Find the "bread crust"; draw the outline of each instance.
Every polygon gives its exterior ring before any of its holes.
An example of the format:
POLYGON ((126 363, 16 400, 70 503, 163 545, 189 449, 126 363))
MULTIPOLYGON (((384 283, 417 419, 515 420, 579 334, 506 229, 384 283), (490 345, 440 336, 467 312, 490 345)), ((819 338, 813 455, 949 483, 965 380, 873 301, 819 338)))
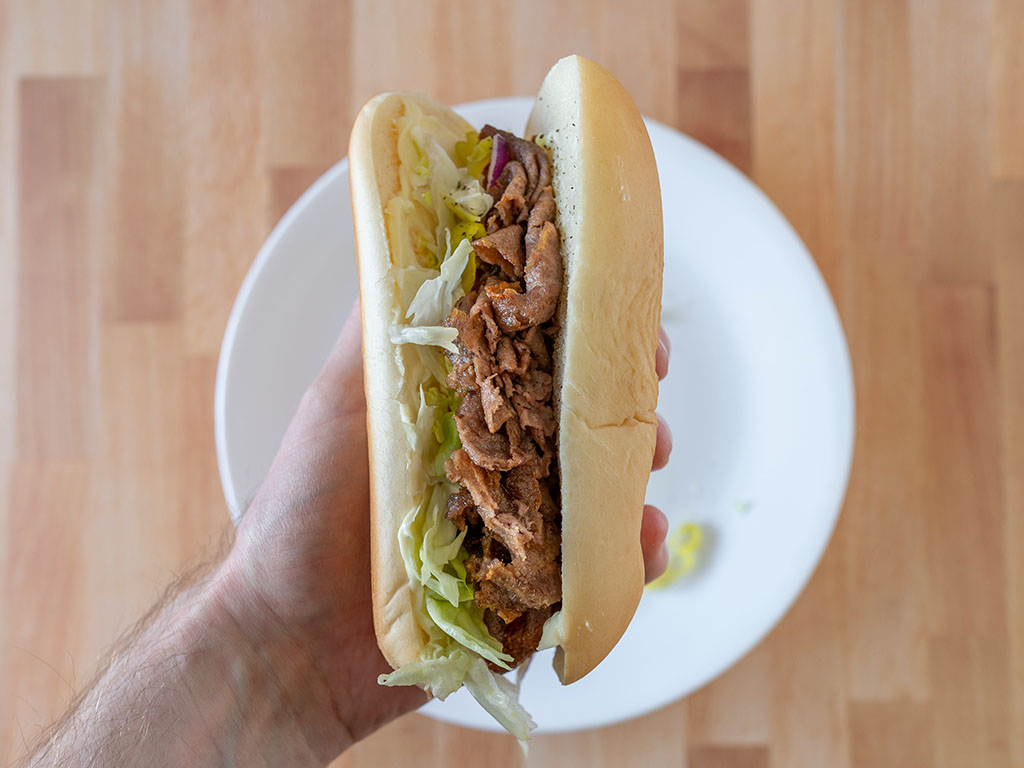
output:
MULTIPOLYGON (((624 88, 602 67, 582 57, 570 56, 558 62, 546 76, 526 130, 527 137, 543 133, 553 153, 554 182, 566 277, 560 309, 563 332, 556 348, 555 381, 561 475, 563 599, 555 669, 564 685, 576 681, 595 667, 618 641, 634 613, 643 589, 644 573, 639 533, 643 501, 654 451, 658 384, 654 365, 660 313, 662 258, 661 200, 653 152, 642 118, 624 88)), ((404 96, 462 133, 473 128, 448 108, 417 94, 388 93, 369 101, 356 119, 349 150, 351 188, 359 266, 371 487, 371 550, 374 621, 379 646, 393 669, 417 660, 426 639, 415 618, 412 589, 400 554, 397 532, 420 489, 414 487, 398 402, 400 373, 388 331, 398 314, 383 208, 398 189, 398 163, 394 120, 402 114, 404 96)))
POLYGON ((655 363, 660 315, 663 251, 661 196, 653 150, 640 113, 621 84, 600 65, 576 55, 561 59, 546 76, 527 126, 527 135, 543 134, 553 153, 554 181, 567 279, 561 308, 563 330, 556 353, 562 517, 562 598, 560 641, 554 664, 562 684, 572 683, 591 671, 614 647, 634 615, 644 587, 644 567, 640 541, 642 510, 655 447, 658 386, 655 363))
POLYGON ((370 528, 372 597, 375 631, 381 651, 393 669, 418 660, 427 637, 416 621, 413 593, 399 548, 398 535, 402 520, 423 490, 415 486, 399 403, 400 375, 394 346, 389 339, 389 329, 398 319, 399 312, 383 208, 399 189, 396 120, 404 111, 403 99, 414 102, 427 114, 434 114, 462 134, 473 127, 448 108, 416 93, 386 93, 372 99, 362 108, 354 124, 349 147, 351 195, 358 257, 369 456, 371 523, 370 528))

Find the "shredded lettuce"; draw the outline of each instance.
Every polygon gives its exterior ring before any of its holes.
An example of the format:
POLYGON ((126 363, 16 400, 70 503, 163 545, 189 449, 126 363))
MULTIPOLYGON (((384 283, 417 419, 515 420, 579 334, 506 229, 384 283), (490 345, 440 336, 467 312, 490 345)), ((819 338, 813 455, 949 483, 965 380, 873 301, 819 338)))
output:
POLYGON ((436 451, 428 473, 429 479, 439 483, 445 479, 444 465, 453 451, 462 446, 454 416, 460 404, 460 398, 456 393, 441 387, 433 387, 425 390, 425 401, 434 406, 433 415, 432 433, 437 445, 436 451))
POLYGON ((442 194, 458 186, 460 178, 459 170, 449 154, 435 137, 418 125, 414 125, 411 129, 411 138, 416 146, 426 157, 427 173, 422 174, 432 192, 440 191, 442 194))
POLYGON ((518 686, 491 672, 486 661, 508 669, 513 658, 502 651, 501 643, 491 636, 483 620, 483 613, 473 599, 473 591, 466 581, 464 535, 444 516, 448 490, 439 484, 429 488, 423 502, 406 515, 399 532, 400 551, 411 581, 422 586, 416 611, 430 638, 421 655, 421 659, 377 679, 382 686, 419 685, 441 700, 464 685, 487 712, 520 741, 525 741, 536 724, 518 701, 518 686))
POLYGON ((392 261, 397 271, 412 267, 430 267, 430 252, 429 243, 433 249, 433 265, 436 270, 438 250, 435 233, 434 215, 428 208, 416 201, 395 196, 385 207, 385 214, 392 261))
MULTIPOLYGON (((484 191, 478 178, 474 177, 467 168, 457 166, 445 145, 450 143, 453 149, 459 143, 453 141, 449 133, 439 137, 419 123, 405 123, 399 131, 399 154, 401 165, 411 164, 411 172, 404 173, 400 167, 403 193, 408 192, 408 199, 424 211, 431 213, 435 221, 434 234, 435 238, 434 261, 442 249, 446 235, 457 221, 477 221, 493 205, 493 198, 484 191)), ((419 251, 424 254, 429 253, 421 244, 419 251)))
POLYGON ((396 276, 396 282, 398 290, 398 297, 403 307, 408 307, 424 282, 437 276, 438 270, 413 265, 401 270, 396 276))
POLYGON ((422 232, 414 234, 410 231, 410 235, 413 239, 413 249, 422 264, 428 268, 435 269, 439 268, 440 262, 438 255, 436 243, 432 237, 422 232))
POLYGON ((474 657, 461 649, 455 648, 447 654, 410 663, 388 674, 379 676, 378 684, 389 686, 418 685, 441 701, 462 686, 474 657))
POLYGON ((407 516, 401 528, 399 544, 407 572, 412 580, 422 585, 425 611, 436 627, 453 640, 492 662, 507 669, 512 657, 502 652, 501 643, 491 636, 483 620, 483 612, 473 599, 473 591, 466 581, 465 551, 462 547, 465 531, 460 532, 445 514, 447 495, 443 486, 435 486, 428 490, 425 500, 407 516))
POLYGON ((432 404, 428 402, 421 388, 419 403, 415 417, 403 420, 403 427, 406 434, 408 445, 423 446, 428 444, 429 437, 433 434, 438 409, 432 404))
POLYGON ((441 264, 439 274, 435 277, 424 280, 408 307, 405 316, 411 320, 413 325, 438 325, 450 314, 456 299, 462 295, 462 276, 466 269, 472 249, 468 240, 461 241, 453 252, 449 233, 445 257, 441 264))
POLYGON ((483 661, 478 659, 471 663, 464 684, 480 705, 500 724, 522 743, 529 738, 529 732, 537 726, 527 711, 520 703, 518 686, 501 676, 492 674, 483 661))
POLYGON ((432 274, 431 270, 415 267, 406 268, 398 279, 400 297, 408 296, 413 285, 420 280, 414 296, 407 304, 406 318, 411 319, 411 326, 395 325, 390 332, 391 341, 396 344, 417 344, 443 347, 453 353, 457 352, 454 342, 457 337, 457 330, 438 325, 451 313, 457 299, 462 296, 475 280, 476 262, 470 241, 462 238, 455 249, 451 250, 451 232, 446 235, 446 255, 436 276, 424 278, 424 273, 432 274))
POLYGON ((435 407, 442 407, 453 413, 457 410, 461 402, 460 396, 455 392, 443 387, 429 387, 424 390, 424 398, 426 403, 435 407))
POLYGON ((444 382, 452 369, 451 365, 437 347, 427 346, 418 346, 413 348, 418 352, 418 361, 425 372, 422 380, 428 380, 432 377, 436 382, 444 382))
POLYGON ((391 328, 389 336, 392 343, 397 345, 410 344, 433 346, 441 347, 453 353, 457 353, 457 348, 454 343, 458 335, 456 329, 442 326, 416 326, 396 325, 391 328))
POLYGON ((455 570, 450 563, 459 557, 466 531, 459 531, 445 516, 444 502, 446 494, 437 486, 430 494, 421 530, 418 557, 412 561, 420 566, 416 579, 433 594, 427 598, 429 604, 434 595, 441 596, 452 608, 458 608, 462 602, 473 599, 473 592, 465 580, 464 569, 455 570))
POLYGON ((493 198, 483 190, 479 182, 475 179, 462 186, 455 187, 445 198, 445 202, 459 220, 467 222, 478 222, 481 216, 489 210, 493 203, 493 198))
POLYGON ((457 488, 447 481, 443 465, 461 444, 454 416, 461 400, 443 385, 452 368, 438 348, 456 352, 457 329, 441 326, 458 299, 473 288, 477 264, 470 242, 487 234, 480 218, 494 203, 479 181, 489 160, 493 142, 470 131, 463 139, 435 118, 425 115, 414 102, 406 101, 405 114, 397 120, 400 190, 385 208, 385 224, 389 240, 398 311, 389 330, 401 379, 399 395, 412 484, 420 489, 398 532, 399 546, 413 592, 413 610, 428 639, 418 660, 378 679, 382 685, 419 685, 441 700, 463 685, 497 721, 522 741, 536 725, 518 702, 518 687, 488 669, 488 662, 508 669, 513 660, 490 633, 467 579, 465 534, 446 518, 447 499, 457 488))
POLYGON ((466 171, 455 166, 450 157, 459 137, 435 118, 425 115, 414 102, 406 101, 404 115, 396 121, 400 190, 385 208, 387 228, 393 263, 398 270, 418 262, 422 266, 437 268, 438 255, 444 251, 445 231, 453 225, 453 215, 444 202, 444 197, 460 183, 466 171), (432 249, 427 247, 428 240, 433 242, 432 249))
POLYGON ((431 467, 432 478, 440 479, 444 477, 444 464, 450 457, 452 452, 461 447, 461 441, 459 437, 455 420, 452 412, 445 412, 436 414, 434 424, 434 435, 438 442, 438 449, 431 467))
POLYGON ((537 726, 528 713, 518 700, 518 689, 514 684, 502 677, 491 673, 483 659, 456 647, 443 654, 406 665, 390 674, 382 675, 377 679, 380 684, 389 686, 404 685, 419 685, 442 701, 463 684, 486 711, 510 733, 522 742, 528 740, 530 731, 537 726))
POLYGON ((460 644, 501 667, 510 670, 508 662, 514 661, 512 657, 502 652, 501 643, 492 637, 483 621, 482 610, 471 599, 466 606, 453 606, 449 603, 427 596, 426 601, 427 613, 441 629, 460 644))

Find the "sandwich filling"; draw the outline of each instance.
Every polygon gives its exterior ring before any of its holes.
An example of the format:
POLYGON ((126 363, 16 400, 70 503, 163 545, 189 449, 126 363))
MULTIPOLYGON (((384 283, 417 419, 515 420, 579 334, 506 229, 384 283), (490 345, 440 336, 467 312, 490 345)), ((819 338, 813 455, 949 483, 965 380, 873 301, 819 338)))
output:
POLYGON ((461 445, 446 463, 447 477, 463 489, 448 497, 446 515, 461 531, 465 531, 466 569, 487 628, 517 665, 537 648, 544 625, 561 600, 560 522, 552 366, 553 339, 557 331, 556 312, 563 276, 549 156, 538 144, 486 126, 479 137, 506 144, 509 159, 499 173, 490 172, 493 182, 488 191, 496 201, 484 217, 487 235, 471 242, 478 264, 472 289, 459 300, 443 324, 457 330, 456 353, 446 353, 453 368, 445 383, 462 397, 455 418, 461 445))
POLYGON ((551 637, 561 599, 561 531, 556 421, 553 400, 553 353, 563 276, 550 158, 545 146, 490 127, 458 137, 449 126, 405 98, 403 114, 395 120, 399 188, 384 210, 398 309, 390 328, 401 380, 397 395, 409 448, 409 475, 415 502, 403 520, 398 541, 410 581, 417 621, 427 637, 419 659, 379 678, 384 685, 420 685, 441 700, 463 685, 513 735, 524 740, 535 724, 518 702, 518 687, 499 674, 519 666, 539 645, 547 625, 551 637))

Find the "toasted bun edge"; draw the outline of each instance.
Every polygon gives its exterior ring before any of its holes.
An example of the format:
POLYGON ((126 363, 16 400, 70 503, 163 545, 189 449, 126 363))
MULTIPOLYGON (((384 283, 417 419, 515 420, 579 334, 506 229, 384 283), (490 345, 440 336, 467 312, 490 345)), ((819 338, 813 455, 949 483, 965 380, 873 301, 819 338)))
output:
POLYGON ((359 274, 370 477, 370 506, 371 579, 374 627, 380 649, 393 669, 418 660, 427 637, 417 623, 412 589, 398 543, 399 526, 423 489, 413 488, 409 466, 410 457, 399 404, 400 373, 389 331, 399 312, 383 207, 399 190, 397 140, 394 122, 404 111, 403 98, 413 101, 426 113, 435 115, 462 132, 473 128, 448 108, 418 94, 393 92, 379 95, 367 103, 356 118, 349 145, 350 184, 359 274))
POLYGON ((644 587, 644 567, 640 541, 642 510, 655 447, 658 386, 655 363, 659 327, 663 257, 661 196, 653 150, 640 113, 621 84, 601 66, 583 57, 569 56, 555 64, 542 85, 525 133, 529 136, 543 134, 553 153, 554 184, 567 278, 562 307, 563 329, 555 356, 562 514, 562 575, 561 642, 555 656, 555 670, 564 685, 580 679, 600 663, 619 640, 634 614, 644 587))

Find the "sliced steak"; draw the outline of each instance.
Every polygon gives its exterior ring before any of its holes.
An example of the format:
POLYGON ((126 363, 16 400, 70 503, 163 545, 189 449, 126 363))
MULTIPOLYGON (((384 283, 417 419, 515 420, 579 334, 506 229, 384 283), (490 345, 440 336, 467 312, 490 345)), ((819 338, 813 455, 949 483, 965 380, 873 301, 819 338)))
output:
POLYGON ((507 333, 542 324, 553 317, 561 290, 563 275, 558 231, 551 222, 545 222, 542 227, 532 250, 527 257, 525 269, 526 292, 522 294, 508 287, 489 287, 485 289, 493 307, 498 325, 507 333))
POLYGON ((449 496, 446 515, 465 536, 467 577, 490 632, 518 663, 536 649, 544 623, 561 602, 561 516, 558 503, 557 424, 553 403, 552 350, 557 327, 556 310, 564 279, 550 161, 546 149, 487 125, 480 136, 499 135, 509 144, 510 158, 490 191, 496 202, 484 217, 486 235, 471 243, 478 260, 474 289, 461 299, 445 323, 458 331, 457 352, 447 354, 453 368, 446 382, 463 396, 454 416, 462 447, 454 451, 445 466, 448 479, 465 489, 449 496))
MULTIPOLYGON (((507 616, 502 616, 502 611, 485 611, 484 616, 485 623, 493 637, 502 642, 503 650, 514 658, 514 665, 518 665, 536 649, 541 639, 544 624, 553 612, 551 607, 545 609, 505 612, 507 616)), ((505 672, 494 665, 490 665, 495 672, 505 672)))
POLYGON ((523 231, 521 226, 514 224, 496 231, 472 242, 472 247, 477 256, 484 262, 497 266, 506 272, 510 278, 517 278, 522 277, 524 268, 523 231))

